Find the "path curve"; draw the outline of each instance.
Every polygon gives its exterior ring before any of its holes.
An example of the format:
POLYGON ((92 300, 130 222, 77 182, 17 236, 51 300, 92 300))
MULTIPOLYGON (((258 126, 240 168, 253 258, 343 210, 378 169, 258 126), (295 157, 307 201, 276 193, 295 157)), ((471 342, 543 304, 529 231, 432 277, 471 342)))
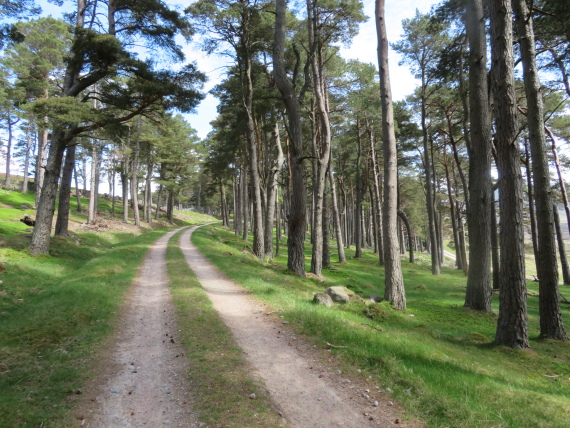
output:
POLYGON ((247 291, 228 280, 200 253, 190 240, 195 227, 182 233, 179 244, 190 267, 195 273, 216 309, 231 330, 237 342, 260 377, 264 381, 270 395, 278 407, 282 409, 283 416, 292 427, 307 428, 327 428, 338 426, 360 428, 368 427, 413 426, 421 426, 400 423, 389 406, 394 404, 385 398, 375 397, 377 391, 364 390, 346 383, 350 382, 338 375, 322 374, 326 371, 322 358, 315 357, 314 353, 300 346, 294 335, 287 327, 265 315, 266 310, 263 305, 249 297, 247 291))
POLYGON ((119 328, 113 339, 115 345, 110 351, 109 361, 104 362, 104 380, 97 395, 92 401, 96 407, 88 411, 81 425, 93 428, 143 427, 152 428, 165 426, 184 427, 199 426, 196 416, 190 410, 191 390, 186 371, 188 364, 179 341, 166 271, 166 248, 169 240, 180 228, 167 233, 156 241, 147 253, 129 293, 121 319, 119 328))

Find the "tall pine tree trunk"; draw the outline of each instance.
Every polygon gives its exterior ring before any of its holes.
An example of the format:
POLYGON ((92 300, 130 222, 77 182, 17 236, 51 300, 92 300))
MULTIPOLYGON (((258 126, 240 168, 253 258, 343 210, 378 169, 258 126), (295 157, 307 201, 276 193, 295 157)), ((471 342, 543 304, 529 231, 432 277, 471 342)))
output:
POLYGON ((570 271, 567 258, 560 222, 560 218, 559 216, 558 209, 555 204, 553 208, 555 228, 557 237, 558 249, 563 277, 563 281, 564 285, 570 285, 570 271))
POLYGON ((314 224, 313 231, 313 244, 311 264, 311 272, 318 276, 322 276, 323 244, 323 226, 324 196, 326 184, 326 174, 329 163, 331 142, 331 130, 327 103, 325 79, 323 73, 322 42, 319 31, 321 24, 319 17, 314 13, 313 0, 307 0, 307 15, 309 48, 312 54, 310 57, 316 106, 320 125, 320 145, 318 149, 316 162, 317 166, 315 200, 314 224))
MULTIPOLYGON (((331 266, 330 255, 330 209, 328 203, 328 195, 326 181, 326 176, 325 178, 325 191, 323 195, 322 224, 322 234, 323 238, 322 251, 322 266, 328 268, 331 266)), ((331 172, 327 172, 328 175, 331 172)))
POLYGON ((518 141, 518 130, 516 114, 517 104, 515 88, 512 34, 512 15, 511 0, 493 0, 490 5, 491 19, 491 40, 492 52, 491 85, 495 106, 494 110, 496 133, 497 167, 499 174, 499 188, 500 194, 499 205, 501 217, 500 228, 500 265, 501 273, 499 277, 499 315, 495 339, 495 343, 516 348, 529 348, 528 339, 525 262, 523 211, 523 182, 520 167, 520 157, 518 141))
POLYGON ((409 261, 412 265, 415 262, 414 251, 413 239, 412 232, 409 220, 405 213, 403 211, 399 210, 398 211, 398 215, 404 225, 405 226, 408 238, 409 256, 409 261))
POLYGON ((528 201, 530 224, 531 239, 533 247, 533 254, 537 273, 538 271, 538 265, 539 255, 537 235, 537 229, 535 209, 534 187, 533 186, 532 171, 527 139, 524 138, 525 161, 524 162, 526 170, 527 188, 528 201))
POLYGON ((556 141, 554 135, 551 130, 547 127, 545 127, 545 131, 549 137, 551 141, 551 149, 557 173, 562 200, 566 216, 567 221, 567 225, 570 231, 570 208, 566 188, 562 174, 560 166, 560 162, 556 145, 556 141))
POLYGON ((550 176, 546 151, 546 141, 544 127, 544 110, 536 60, 532 15, 528 8, 525 0, 513 0, 513 7, 515 14, 523 67, 523 75, 528 112, 527 116, 535 190, 537 218, 537 232, 539 256, 538 268, 539 290, 540 336, 565 341, 566 335, 561 316, 559 303, 558 272, 556 257, 556 243, 552 210, 553 204, 550 186, 550 176))
POLYGON ((43 254, 47 254, 49 250, 51 228, 55 209, 55 204, 58 187, 58 182, 64 154, 66 141, 65 132, 62 128, 58 126, 53 131, 52 137, 57 143, 50 146, 49 154, 45 168, 44 182, 36 212, 36 223, 32 234, 32 238, 30 246, 30 252, 32 255, 43 254))
MULTIPOLYGON (((131 199, 131 206, 133 211, 134 217, 134 222, 136 226, 140 226, 140 214, 138 200, 138 174, 139 164, 140 144, 140 140, 142 120, 142 116, 139 115, 137 123, 137 136, 135 142, 135 146, 133 152, 133 157, 131 167, 131 177, 130 181, 131 199)), ((168 220, 172 222, 172 213, 168 220)))
POLYGON ((391 90, 388 65, 388 42, 386 34, 386 25, 384 11, 384 0, 376 0, 375 11, 378 45, 378 60, 379 64, 382 111, 383 147, 384 151, 384 194, 383 217, 385 276, 385 287, 384 298, 392 304, 396 309, 406 309, 406 300, 398 245, 397 226, 397 155, 391 90))
POLYGON ((273 71, 276 84, 283 97, 287 113, 290 142, 289 147, 289 154, 291 174, 290 207, 288 226, 288 268, 300 276, 305 276, 304 257, 304 244, 306 229, 306 205, 305 170, 303 162, 303 146, 300 105, 295 93, 293 84, 289 79, 285 70, 284 59, 286 12, 286 0, 276 0, 276 15, 273 71))
POLYGON ((490 256, 491 191, 491 127, 488 96, 487 71, 486 63, 487 55, 484 18, 482 0, 472 0, 467 3, 467 31, 470 49, 469 67, 470 111, 470 138, 471 142, 469 168, 469 201, 467 218, 469 230, 469 268, 465 302, 464 307, 485 312, 491 312, 490 256))
POLYGON ((422 113, 423 155, 426 183, 425 181, 426 203, 426 208, 428 216, 428 225, 429 237, 431 244, 431 267, 433 275, 439 275, 441 262, 440 260, 437 242, 436 210, 435 209, 432 183, 433 183, 431 158, 430 154, 429 145, 428 132, 426 122, 426 97, 424 93, 426 89, 424 84, 422 87, 422 113))
POLYGON ((356 198, 354 210, 354 226, 355 258, 362 258, 362 223, 361 219, 362 213, 362 196, 363 178, 361 170, 362 168, 362 154, 361 133, 358 118, 357 120, 357 149, 356 172, 355 176, 356 180, 355 184, 356 190, 356 198))
POLYGON ((492 286, 494 290, 500 289, 500 266, 499 243, 497 217, 496 207, 495 188, 493 188, 491 195, 491 243, 492 265, 492 286))
POLYGON ((123 160, 123 168, 121 172, 122 199, 123 217, 123 222, 128 224, 129 212, 129 208, 128 210, 129 203, 128 176, 128 172, 126 171, 127 165, 126 167, 127 162, 123 160))
POLYGON ((152 201, 152 189, 151 184, 152 178, 152 174, 154 166, 153 162, 150 159, 150 152, 149 155, 149 160, 147 164, 147 172, 145 181, 144 202, 144 218, 147 223, 152 224, 152 215, 151 211, 152 201))
POLYGON ((450 209, 450 216, 452 227, 453 238, 454 242, 456 257, 456 267, 460 270, 464 269, 463 268, 461 253, 461 249, 459 237, 458 223, 458 219, 457 215, 455 211, 455 201, 452 192, 452 188, 448 162, 447 155, 447 146, 445 146, 445 165, 444 163, 447 187, 450 209))
POLYGON ((82 211, 81 195, 80 193, 78 180, 77 167, 75 163, 74 162, 73 169, 73 174, 75 186, 75 193, 77 205, 77 209, 76 212, 81 213, 82 211))
POLYGON ((48 130, 44 128, 40 128, 38 132, 38 149, 36 157, 35 180, 35 187, 36 191, 35 202, 36 206, 38 206, 44 181, 45 173, 45 167, 47 162, 48 144, 48 130))
POLYGON ((7 114, 8 137, 7 141, 6 150, 5 178, 4 187, 9 188, 11 184, 11 178, 10 176, 11 172, 10 168, 11 168, 12 157, 11 153, 12 151, 13 131, 13 127, 19 122, 19 118, 13 119, 13 111, 9 110, 7 114))
POLYGON ((377 248, 378 253, 379 263, 382 267, 384 264, 383 250, 382 217, 382 176, 380 173, 375 151, 375 147, 372 130, 369 128, 370 148, 370 156, 372 163, 372 173, 374 188, 374 197, 373 201, 377 217, 378 231, 377 229, 378 250, 377 248))
POLYGON ((241 176, 241 200, 242 206, 243 222, 242 239, 247 242, 249 233, 249 197, 247 177, 247 166, 243 166, 241 176))
POLYGON ((159 188, 157 196, 157 204, 155 214, 155 219, 158 220, 159 220, 160 216, 161 206, 163 190, 164 188, 162 184, 159 184, 159 188))
POLYGON ((54 234, 58 236, 68 236, 68 229, 70 208, 71 188, 72 179, 75 162, 76 144, 73 140, 66 149, 66 153, 61 184, 59 190, 58 212, 54 234))
POLYGON ((97 143, 93 142, 91 143, 93 144, 92 151, 91 175, 90 188, 90 196, 88 210, 88 215, 87 224, 93 224, 95 220, 96 212, 96 207, 97 191, 96 193, 97 172, 98 156, 97 143))
POLYGON ((241 185, 240 172, 238 168, 236 169, 233 181, 234 193, 234 231, 237 237, 241 235, 242 216, 241 205, 242 207, 241 196, 241 185))
MULTIPOLYGON (((267 188, 267 207, 265 215, 265 225, 264 229, 265 237, 265 241, 264 245, 266 258, 273 258, 273 225, 275 217, 275 211, 278 188, 278 177, 284 162, 284 157, 281 144, 278 122, 276 122, 274 126, 273 139, 277 152, 277 156, 269 174, 267 188)), ((278 224, 276 228, 280 228, 278 224)))
POLYGON ((26 130, 26 145, 24 165, 24 174, 21 191, 24 195, 28 192, 28 186, 29 178, 28 178, 30 158, 30 153, 32 145, 32 137, 31 126, 32 122, 29 120, 26 130))
POLYGON ((335 180, 333 172, 332 163, 332 152, 329 161, 329 171, 328 178, 331 191, 332 213, 334 221, 334 226, 336 234, 337 248, 339 263, 346 263, 346 258, 344 250, 344 242, 343 231, 338 204, 338 199, 337 197, 335 180))
MULTIPOLYGON (((49 153, 45 169, 44 183, 41 189, 41 194, 37 205, 36 216, 36 223, 32 235, 30 246, 30 252, 32 255, 43 254, 47 254, 49 250, 51 228, 54 214, 58 183, 62 165, 64 152, 68 143, 72 138, 66 130, 63 124, 55 123, 53 130, 49 153)), ((73 91, 73 85, 79 72, 78 65, 73 59, 74 54, 73 50, 69 53, 70 61, 68 61, 63 83, 62 94, 66 96, 72 95, 76 95, 73 91)), ((76 29, 82 29, 84 25, 85 10, 87 6, 85 0, 77 0, 78 5, 75 25, 76 29)))
POLYGON ((252 217, 253 253, 257 258, 261 258, 265 255, 264 247, 263 218, 260 177, 259 172, 257 151, 258 151, 253 112, 253 92, 252 69, 251 57, 247 51, 248 47, 244 47, 245 52, 244 57, 245 66, 244 75, 246 91, 244 102, 247 115, 247 124, 246 131, 248 146, 249 163, 250 183, 253 208, 252 217))

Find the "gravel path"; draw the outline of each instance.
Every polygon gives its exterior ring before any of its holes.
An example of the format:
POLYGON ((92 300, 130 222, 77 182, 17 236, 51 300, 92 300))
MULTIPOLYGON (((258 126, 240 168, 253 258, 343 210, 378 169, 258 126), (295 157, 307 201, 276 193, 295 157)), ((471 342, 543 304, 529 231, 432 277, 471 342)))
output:
MULTIPOLYGON (((423 425, 400 421, 401 409, 391 401, 388 393, 361 376, 349 376, 334 368, 334 358, 325 351, 318 350, 297 336, 283 320, 267 313, 272 311, 259 302, 249 297, 247 291, 228 280, 207 261, 189 240, 194 228, 182 233, 179 244, 191 269, 195 272, 217 311, 231 330, 238 344, 243 350, 255 371, 252 375, 262 380, 287 426, 298 428, 326 428, 338 426, 353 428, 378 427, 419 427, 423 425)), ((179 343, 167 277, 165 260, 167 242, 176 231, 171 231, 155 242, 147 254, 131 288, 123 309, 118 330, 98 363, 99 376, 85 387, 81 402, 75 413, 81 427, 95 428, 144 427, 203 427, 192 410, 192 388, 187 379, 188 362, 179 343)))
POLYGON ((179 344, 166 271, 166 246, 170 237, 177 231, 171 231, 156 241, 147 254, 129 293, 118 331, 113 339, 113 345, 103 364, 103 374, 87 409, 83 409, 81 425, 94 428, 143 427, 153 428, 165 426, 182 427, 198 427, 197 417, 190 411, 191 400, 190 393, 191 389, 186 376, 187 361, 179 344))
POLYGON ((400 412, 385 394, 380 393, 379 388, 366 385, 363 379, 349 379, 331 368, 327 358, 302 341, 281 320, 265 315, 267 309, 260 303, 250 298, 245 290, 228 280, 207 261, 189 240, 194 229, 183 231, 179 244, 191 268, 195 273, 221 317, 231 330, 237 342, 265 384, 270 395, 282 412, 285 419, 293 427, 327 428, 337 426, 360 428, 366 427, 415 426, 419 425, 401 423, 396 414, 400 412))

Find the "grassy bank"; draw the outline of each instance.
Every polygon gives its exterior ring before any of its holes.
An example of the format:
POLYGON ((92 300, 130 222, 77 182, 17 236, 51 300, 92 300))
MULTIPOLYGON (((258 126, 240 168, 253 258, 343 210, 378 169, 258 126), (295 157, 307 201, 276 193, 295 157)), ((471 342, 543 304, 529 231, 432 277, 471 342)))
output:
MULTIPOLYGON (((33 194, 26 195, 0 190, 0 422, 0 426, 60 427, 62 418, 67 414, 83 384, 92 374, 90 370, 100 342, 112 332, 123 298, 148 248, 166 229, 142 233, 143 229, 115 231, 111 229, 97 233, 75 230, 69 238, 52 238, 49 256, 30 256, 27 250, 32 229, 18 221, 24 214, 35 215, 35 211, 23 205, 33 205, 33 194)), ((204 219, 200 217, 189 219, 186 224, 198 223, 204 219)), ((85 217, 78 213, 77 221, 85 223, 85 217)))
MULTIPOLYGON (((529 329, 531 337, 531 350, 519 351, 492 345, 497 315, 479 313, 464 309, 465 278, 461 272, 446 270, 438 277, 432 276, 427 266, 403 263, 408 303, 407 312, 396 312, 384 304, 367 307, 361 299, 332 309, 311 304, 312 294, 334 285, 345 286, 362 295, 383 295, 383 269, 378 266, 376 256, 367 252, 361 260, 352 259, 346 264, 333 264, 332 268, 324 271, 326 282, 296 277, 287 271, 285 255, 269 263, 262 263, 252 257, 248 245, 230 232, 219 227, 210 226, 195 233, 193 242, 227 275, 279 310, 298 331, 305 333, 320 347, 326 342, 347 347, 333 350, 348 364, 358 366, 364 375, 374 377, 380 385, 393 389, 395 397, 404 404, 410 415, 423 418, 433 427, 567 427, 570 410, 570 344, 538 339, 537 284, 529 282, 529 329)), ((570 321, 568 306, 563 306, 563 315, 567 325, 570 321)), ((494 296, 493 307, 497 312, 498 298, 494 296)))
POLYGON ((249 427, 253 426, 274 427, 281 426, 282 421, 270 407, 270 401, 264 390, 251 376, 251 370, 241 350, 236 344, 227 326, 222 322, 195 276, 188 266, 181 251, 177 245, 179 233, 170 240, 167 251, 168 271, 171 290, 177 310, 178 327, 190 364, 189 378, 192 382, 194 400, 193 409, 209 427, 249 427), (252 392, 256 394, 256 400, 248 398, 252 392), (229 366, 232 370, 224 370, 229 366))

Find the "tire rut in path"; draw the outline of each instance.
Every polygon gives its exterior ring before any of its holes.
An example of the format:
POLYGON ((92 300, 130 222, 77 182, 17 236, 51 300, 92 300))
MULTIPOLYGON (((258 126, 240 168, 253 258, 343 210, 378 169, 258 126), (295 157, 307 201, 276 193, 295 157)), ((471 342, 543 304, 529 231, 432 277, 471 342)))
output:
POLYGON ((109 360, 104 363, 104 379, 100 384, 100 390, 94 401, 97 407, 89 412, 87 419, 82 421, 82 426, 93 428, 143 427, 154 428, 161 426, 188 427, 199 426, 196 417, 191 411, 191 387, 187 379, 187 361, 179 344, 173 306, 171 300, 166 269, 166 246, 171 237, 179 229, 167 233, 156 241, 147 253, 131 288, 121 317, 118 331, 114 337, 115 345, 109 351, 109 360))
POLYGON ((216 309, 232 332, 235 338, 259 376, 263 380, 272 399, 283 412, 283 416, 292 427, 307 428, 327 428, 337 426, 360 428, 369 427, 405 426, 409 427, 422 425, 396 421, 395 409, 387 399, 377 398, 382 402, 374 406, 370 391, 366 394, 362 387, 348 386, 346 380, 334 375, 324 375, 323 358, 316 357, 307 345, 302 345, 286 327, 264 315, 265 309, 262 305, 247 296, 247 291, 228 280, 204 258, 190 240, 195 227, 182 233, 179 244, 190 267, 195 273, 216 309), (361 397, 371 395, 366 400, 361 397), (295 345, 290 344, 295 339, 295 345))

